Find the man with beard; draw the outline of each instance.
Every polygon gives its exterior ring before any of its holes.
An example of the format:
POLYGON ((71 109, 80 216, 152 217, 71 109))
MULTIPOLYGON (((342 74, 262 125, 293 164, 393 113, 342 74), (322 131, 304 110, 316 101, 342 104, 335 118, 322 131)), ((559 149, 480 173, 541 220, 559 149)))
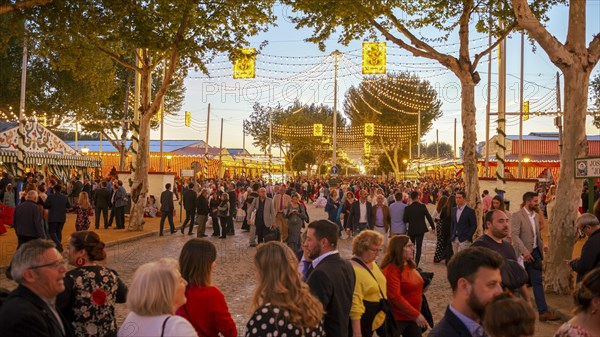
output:
MULTIPOLYGON (((485 222, 485 234, 480 237, 473 243, 471 247, 483 247, 488 248, 497 252, 503 257, 504 263, 501 268, 504 274, 505 268, 518 268, 519 273, 526 273, 524 269, 516 262, 517 259, 515 251, 510 243, 504 241, 510 234, 509 218, 503 210, 495 209, 486 213, 484 218, 485 222)), ((512 291, 519 291, 519 294, 529 303, 529 294, 525 284, 515 285, 510 286, 506 280, 503 280, 504 287, 512 291)))
POLYGON ((547 252, 547 247, 544 246, 540 233, 540 224, 538 204, 538 195, 534 192, 526 192, 523 196, 523 201, 522 208, 512 214, 511 225, 511 235, 513 246, 517 255, 522 257, 526 270, 529 275, 539 316, 540 321, 555 320, 559 320, 558 316, 548 310, 543 285, 542 263, 543 257, 543 252, 547 252))
POLYGON ((494 297, 502 292, 500 268, 503 262, 502 257, 497 252, 481 247, 465 248, 453 256, 447 266, 447 277, 453 292, 453 298, 442 319, 429 334, 430 337, 460 337, 467 336, 480 337, 487 336, 481 323, 485 311, 485 307, 494 297))
POLYGON ((355 283, 355 275, 352 265, 347 261, 341 258, 337 249, 338 235, 338 225, 328 220, 317 220, 309 224, 306 233, 306 239, 303 244, 303 248, 308 252, 308 256, 312 263, 308 268, 306 281, 313 294, 322 302, 325 312, 323 325, 327 336, 348 336, 348 331, 350 319, 350 312, 355 283))

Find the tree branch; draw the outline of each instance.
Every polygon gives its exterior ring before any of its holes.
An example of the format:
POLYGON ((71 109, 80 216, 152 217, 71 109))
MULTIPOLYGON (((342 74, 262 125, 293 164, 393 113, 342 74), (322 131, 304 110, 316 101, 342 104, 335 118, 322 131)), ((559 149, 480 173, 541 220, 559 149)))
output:
POLYGON ((386 15, 394 25, 398 31, 408 38, 412 45, 408 44, 401 39, 392 34, 378 22, 375 19, 374 15, 368 11, 368 9, 363 6, 357 1, 350 1, 349 3, 353 4, 357 10, 357 13, 362 14, 386 39, 391 41, 400 47, 410 52, 415 56, 423 57, 435 60, 449 67, 454 66, 458 66, 457 60, 452 56, 440 53, 428 44, 414 36, 394 15, 391 11, 387 11, 386 15))
POLYGON ((597 63, 600 58, 600 34, 596 34, 590 43, 588 49, 588 62, 593 65, 597 63))
POLYGON ((30 0, 26 1, 23 1, 17 2, 13 4, 4 4, 0 5, 0 15, 6 14, 15 11, 19 9, 28 8, 29 8, 40 5, 45 5, 50 3, 54 0, 30 0))
POLYGON ((119 56, 112 52, 98 45, 94 46, 102 52, 106 54, 112 59, 119 64, 125 67, 126 68, 133 70, 136 72, 140 72, 141 70, 140 68, 122 60, 119 56))
POLYGON ((563 44, 558 41, 554 36, 550 34, 534 15, 526 0, 510 0, 513 6, 513 10, 520 26, 528 32, 546 52, 554 64, 561 69, 571 66, 574 62, 573 57, 563 44))
POLYGON ((472 65, 472 69, 475 70, 479 61, 481 60, 481 58, 489 53, 495 48, 517 27, 518 23, 516 21, 512 23, 511 23, 497 40, 491 45, 480 53, 476 54, 473 61, 472 65))
MULTIPOLYGON (((119 151, 117 152, 121 152, 121 144, 120 144, 111 138, 105 131, 106 130, 101 130, 102 135, 104 135, 104 137, 119 151)), ((112 128, 110 129, 114 136, 116 137, 116 135, 113 129, 112 128)))
POLYGON ((165 73, 165 76, 161 85, 148 111, 150 116, 153 116, 158 109, 159 105, 169 86, 173 77, 178 60, 179 56, 179 50, 180 44, 184 38, 184 34, 188 24, 190 15, 190 11, 188 9, 184 14, 177 32, 174 38, 169 59, 168 67, 165 73))

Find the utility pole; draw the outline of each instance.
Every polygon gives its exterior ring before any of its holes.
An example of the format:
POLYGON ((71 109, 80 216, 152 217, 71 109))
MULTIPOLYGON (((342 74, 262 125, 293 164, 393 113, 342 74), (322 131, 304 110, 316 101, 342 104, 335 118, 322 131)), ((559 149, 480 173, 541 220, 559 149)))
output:
MULTIPOLYGON (((21 82, 20 95, 19 118, 18 129, 19 131, 17 136, 18 140, 17 163, 17 170, 16 172, 18 177, 24 177, 24 157, 26 149, 24 144, 25 128, 26 123, 25 114, 26 81, 27 75, 28 52, 27 43, 28 41, 26 37, 23 42, 23 48, 21 82)), ((20 192, 19 187, 21 186, 17 186, 17 193, 20 192)), ((25 23, 24 30, 27 31, 27 26, 25 23)))
MULTIPOLYGON (((504 39, 499 45, 499 55, 498 59, 499 75, 498 113, 497 140, 497 169, 496 173, 497 185, 499 189, 504 191, 504 171, 505 167, 504 163, 505 159, 505 134, 506 126, 506 40, 504 39)), ((500 22, 501 27, 504 27, 504 21, 500 22)))
POLYGON ((225 119, 221 118, 220 138, 220 142, 219 151, 220 149, 219 156, 219 177, 220 179, 223 175, 222 153, 223 147, 222 148, 223 132, 223 124, 224 120, 225 119))
MULTIPOLYGON (((486 115, 485 150, 485 176, 489 178, 489 152, 490 130, 490 123, 491 101, 491 75, 492 69, 491 58, 492 50, 488 54, 488 69, 487 71, 488 75, 487 94, 486 115)), ((489 32, 488 37, 488 47, 491 46, 492 40, 492 34, 493 33, 489 32)), ((492 11, 491 4, 489 9, 490 13, 490 19, 491 17, 491 9, 492 11)))
POLYGON ((455 117, 454 122, 454 152, 453 150, 454 156, 453 154, 455 164, 456 164, 457 152, 457 120, 455 117))
POLYGON ((332 166, 336 166, 337 148, 337 88, 338 66, 338 58, 341 54, 338 49, 332 53, 335 59, 334 68, 334 94, 333 117, 333 128, 332 141, 333 147, 332 162, 332 166))
POLYGON ((203 165, 204 170, 203 175, 204 173, 204 180, 208 179, 209 170, 208 169, 209 162, 208 159, 208 154, 209 146, 208 144, 209 140, 209 136, 210 116, 210 102, 208 105, 207 122, 205 147, 204 148, 204 167, 203 165))
POLYGON ((556 91, 557 99, 557 110, 558 114, 555 118, 555 126, 557 126, 559 133, 559 154, 562 154, 563 140, 562 120, 561 107, 561 95, 559 74, 557 71, 556 76, 556 83, 557 93, 556 91))
POLYGON ((268 165, 268 169, 269 183, 273 182, 272 181, 271 173, 272 167, 272 109, 269 109, 269 150, 268 156, 269 160, 268 165))
MULTIPOLYGON (((159 115, 160 117, 160 150, 159 171, 163 173, 163 154, 164 120, 164 94, 161 100, 159 115)), ((162 75, 162 82, 164 82, 166 71, 166 60, 163 60, 162 75)))
POLYGON ((521 31, 521 54, 520 77, 520 97, 519 102, 520 106, 519 121, 519 129, 518 166, 518 177, 519 179, 523 178, 522 170, 523 152, 523 106, 524 100, 523 96, 524 90, 523 91, 524 81, 524 31, 521 31))
POLYGON ((421 155, 421 111, 419 111, 418 114, 418 128, 417 133, 418 131, 417 149, 417 156, 419 161, 420 161, 421 155))
POLYGON ((436 158, 440 159, 439 158, 439 131, 440 130, 436 129, 436 158))

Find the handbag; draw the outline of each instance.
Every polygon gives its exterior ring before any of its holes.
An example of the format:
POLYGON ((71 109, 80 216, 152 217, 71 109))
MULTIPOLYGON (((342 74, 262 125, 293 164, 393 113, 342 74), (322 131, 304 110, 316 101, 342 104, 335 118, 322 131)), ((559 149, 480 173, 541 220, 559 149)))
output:
POLYGON ((256 210, 253 210, 251 214, 250 213, 250 217, 247 220, 247 224, 250 225, 254 225, 255 223, 256 214, 256 210))
POLYGON ((280 241, 281 239, 281 234, 279 228, 273 227, 268 227, 265 229, 264 240, 265 242, 276 241, 280 241))
POLYGON ((515 290, 520 288, 527 283, 529 278, 528 274, 524 268, 516 261, 511 259, 506 259, 500 268, 502 283, 504 287, 510 290, 515 290))
MULTIPOLYGON (((379 302, 379 311, 383 311, 386 315, 385 321, 382 326, 376 329, 378 336, 383 337, 397 337, 399 328, 394 316, 393 307, 389 301, 384 295, 377 282, 380 293, 382 297, 379 302)), ((378 282, 376 278, 369 268, 365 265, 363 261, 355 257, 351 259, 356 262, 369 272, 369 274, 378 282)), ((363 301, 366 309, 371 302, 363 301)), ((361 318, 361 327, 363 322, 361 318)), ((370 324, 372 324, 372 320, 375 316, 371 320, 370 324)))

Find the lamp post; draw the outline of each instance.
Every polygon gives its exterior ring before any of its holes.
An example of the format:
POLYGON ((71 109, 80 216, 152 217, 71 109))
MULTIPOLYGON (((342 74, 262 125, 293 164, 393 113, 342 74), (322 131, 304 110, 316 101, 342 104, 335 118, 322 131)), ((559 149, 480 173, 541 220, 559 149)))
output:
POLYGON ((80 150, 83 155, 87 155, 89 152, 90 151, 88 147, 86 146, 85 146, 80 150))
POLYGON ((402 161, 404 165, 404 176, 403 180, 406 180, 406 173, 408 160, 407 159, 403 159, 403 161, 402 161))

